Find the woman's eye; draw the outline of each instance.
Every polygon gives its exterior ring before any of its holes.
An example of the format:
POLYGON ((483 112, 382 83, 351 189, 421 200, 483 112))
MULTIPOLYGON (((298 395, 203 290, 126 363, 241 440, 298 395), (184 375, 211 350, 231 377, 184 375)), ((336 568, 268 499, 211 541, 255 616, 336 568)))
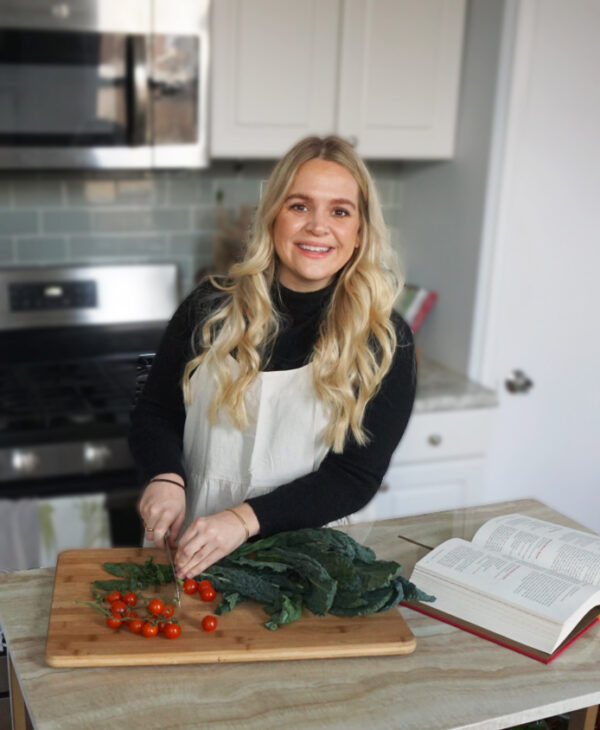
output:
POLYGON ((345 209, 341 208, 336 208, 334 211, 335 216, 340 217, 344 217, 349 215, 349 211, 345 209))
POLYGON ((301 203, 295 203, 290 206, 290 209, 295 210, 305 210, 306 208, 305 204, 301 203))

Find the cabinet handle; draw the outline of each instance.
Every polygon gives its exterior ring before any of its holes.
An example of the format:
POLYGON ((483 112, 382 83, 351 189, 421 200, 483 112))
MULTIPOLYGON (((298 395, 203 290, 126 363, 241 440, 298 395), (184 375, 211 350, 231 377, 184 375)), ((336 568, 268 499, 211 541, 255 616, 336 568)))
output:
POLYGON ((381 492, 385 492, 389 491, 390 487, 389 483, 384 482, 381 486, 379 491, 381 492))
POLYGON ((436 447, 440 445, 442 441, 442 439, 441 435, 437 434, 431 434, 428 438, 427 440, 430 445, 436 447))

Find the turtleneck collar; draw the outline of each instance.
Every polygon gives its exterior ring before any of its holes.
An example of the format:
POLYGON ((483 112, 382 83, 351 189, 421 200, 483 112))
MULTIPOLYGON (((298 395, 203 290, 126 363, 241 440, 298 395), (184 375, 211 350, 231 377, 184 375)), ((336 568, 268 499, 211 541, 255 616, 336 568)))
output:
POLYGON ((307 292, 300 292, 289 289, 278 282, 275 285, 275 301, 280 304, 282 313, 291 316, 293 322, 306 319, 312 315, 316 314, 326 306, 333 292, 336 282, 335 279, 324 288, 315 291, 307 292))

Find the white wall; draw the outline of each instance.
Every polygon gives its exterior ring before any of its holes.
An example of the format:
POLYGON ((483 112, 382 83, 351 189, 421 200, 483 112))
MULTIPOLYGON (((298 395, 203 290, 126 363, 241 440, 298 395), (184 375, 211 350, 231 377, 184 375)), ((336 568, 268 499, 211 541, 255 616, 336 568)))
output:
POLYGON ((456 155, 453 160, 441 163, 415 163, 405 165, 401 173, 403 189, 399 222, 401 256, 410 281, 437 291, 440 299, 416 339, 427 355, 462 373, 467 373, 483 220, 490 150, 498 60, 504 5, 504 1, 471 0, 467 12, 457 135, 456 155))

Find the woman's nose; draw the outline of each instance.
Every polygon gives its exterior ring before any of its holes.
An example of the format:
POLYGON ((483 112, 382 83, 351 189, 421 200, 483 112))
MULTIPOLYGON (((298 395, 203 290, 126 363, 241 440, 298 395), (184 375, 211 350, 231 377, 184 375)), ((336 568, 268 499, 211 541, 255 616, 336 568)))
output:
POLYGON ((317 235, 322 235, 327 233, 328 229, 326 213, 325 212, 314 209, 310 214, 307 221, 307 229, 311 232, 317 235))

